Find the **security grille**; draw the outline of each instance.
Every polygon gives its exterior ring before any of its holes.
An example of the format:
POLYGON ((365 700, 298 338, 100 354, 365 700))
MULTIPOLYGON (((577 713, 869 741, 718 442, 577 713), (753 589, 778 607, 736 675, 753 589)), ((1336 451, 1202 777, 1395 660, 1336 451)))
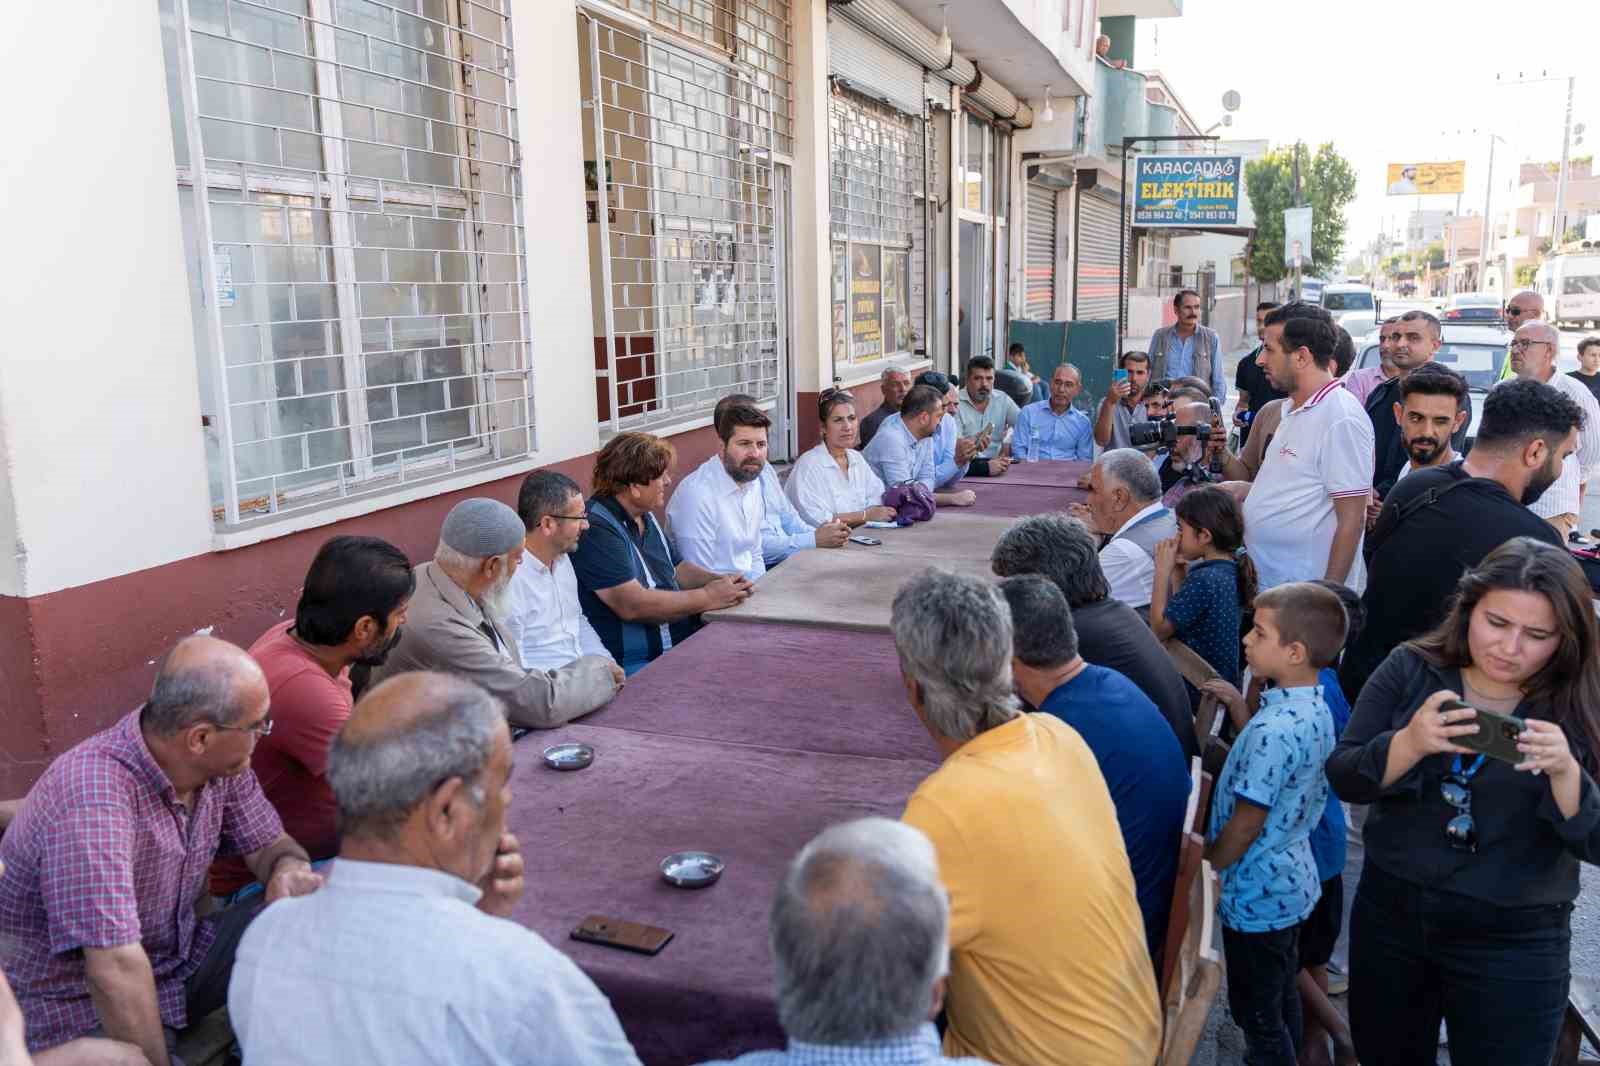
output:
POLYGON ((1119 220, 1118 202, 1114 196, 1104 196, 1096 189, 1079 192, 1078 228, 1075 238, 1077 246, 1076 293, 1074 303, 1074 317, 1081 320, 1113 320, 1117 318, 1118 294, 1119 220))
POLYGON ((534 447, 512 48, 504 0, 162 0, 181 201, 196 297, 196 335, 209 424, 214 517, 225 526, 528 455, 534 447))
POLYGON ((1029 183, 1027 187, 1027 223, 1025 252, 1026 256, 1024 288, 1025 318, 1037 320, 1052 320, 1055 314, 1055 306, 1057 190, 1037 183, 1029 183))
POLYGON ((830 223, 837 256, 843 254, 850 276, 848 305, 842 319, 836 309, 834 329, 848 331, 849 345, 835 344, 835 352, 845 351, 847 361, 865 361, 910 352, 922 347, 925 324, 923 315, 924 281, 916 272, 924 266, 926 164, 924 154, 924 120, 837 86, 830 100, 830 223), (879 326, 864 333, 858 326, 872 304, 878 307, 879 326), (881 283, 875 295, 863 289, 875 278, 881 283))
MULTIPOLYGON (((605 253, 600 258, 602 305, 610 354, 600 376, 615 374, 611 404, 602 403, 601 416, 613 430, 637 429, 703 414, 731 390, 766 398, 776 396, 780 353, 772 148, 778 142, 765 72, 750 70, 742 60, 719 61, 677 45, 650 30, 627 27, 585 12, 579 20, 588 49, 583 89, 587 135, 605 166, 595 170, 596 221, 605 253)), ((706 4, 637 1, 633 7, 727 13, 706 4)))

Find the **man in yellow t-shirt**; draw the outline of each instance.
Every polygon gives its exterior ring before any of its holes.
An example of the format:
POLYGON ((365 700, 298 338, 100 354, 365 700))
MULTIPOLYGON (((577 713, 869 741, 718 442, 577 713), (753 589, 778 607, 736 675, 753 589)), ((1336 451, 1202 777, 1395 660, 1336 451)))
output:
POLYGON ((1157 1060, 1163 1024, 1134 881, 1109 792, 1092 753, 1077 732, 1053 716, 1021 713, 1012 692, 1010 615, 996 587, 984 581, 930 569, 906 582, 894 600, 892 625, 910 703, 946 758, 912 795, 902 819, 932 839, 950 901, 950 949, 945 1055, 979 1057, 1004 1066, 1141 1066, 1157 1060))

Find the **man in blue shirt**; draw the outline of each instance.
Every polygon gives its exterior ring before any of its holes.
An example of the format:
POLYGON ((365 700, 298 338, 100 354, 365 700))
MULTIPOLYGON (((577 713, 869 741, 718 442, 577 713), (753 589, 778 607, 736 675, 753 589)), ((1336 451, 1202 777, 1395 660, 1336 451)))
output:
POLYGON ((1092 460, 1094 446, 1092 424, 1086 414, 1073 408, 1072 403, 1082 388, 1081 372, 1070 363, 1061 363, 1051 377, 1049 400, 1029 404, 1020 412, 1015 429, 1012 450, 1013 458, 1024 461, 1063 460, 1092 460))
POLYGON ((960 436, 959 406, 959 390, 951 379, 943 373, 929 370, 919 375, 916 383, 933 387, 941 397, 944 416, 936 427, 933 452, 936 488, 941 491, 952 489, 966 474, 972 459, 979 452, 977 438, 964 438, 960 436))
POLYGON ((913 480, 921 482, 941 505, 969 506, 977 501, 971 489, 945 493, 938 488, 934 438, 944 417, 943 401, 938 389, 919 383, 908 392, 899 412, 885 419, 862 455, 887 487, 913 480))
POLYGON ((778 1014, 789 1041, 785 1049, 750 1052, 732 1061, 709 1066, 983 1066, 976 1058, 944 1058, 932 1018, 942 1010, 948 969, 949 902, 940 881, 935 850, 926 836, 912 826, 882 818, 867 818, 828 827, 800 851, 780 884, 770 915, 770 939, 776 962, 778 1014))
POLYGON ((1184 289, 1174 297, 1173 304, 1177 320, 1175 324, 1158 329, 1152 337, 1148 349, 1151 360, 1151 380, 1161 381, 1193 376, 1207 382, 1214 397, 1221 403, 1226 403, 1227 386, 1219 335, 1213 330, 1200 324, 1200 296, 1192 290, 1184 289))
POLYGON ((1162 955, 1191 780, 1182 749, 1158 708, 1135 684, 1114 670, 1085 663, 1078 651, 1077 637, 1065 596, 1053 582, 1037 574, 1004 578, 1000 587, 1010 606, 1013 626, 1013 680, 1020 696, 1039 711, 1054 715, 1078 731, 1094 755, 1113 800, 1131 866, 1153 963, 1159 963, 1162 955))

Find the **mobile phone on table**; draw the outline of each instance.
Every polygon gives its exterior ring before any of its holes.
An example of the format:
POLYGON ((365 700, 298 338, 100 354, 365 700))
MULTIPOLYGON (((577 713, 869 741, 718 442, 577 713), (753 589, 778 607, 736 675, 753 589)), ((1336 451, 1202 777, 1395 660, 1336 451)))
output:
POLYGON ((1440 705, 1440 711, 1467 709, 1473 711, 1479 728, 1477 733, 1454 737, 1452 742, 1468 749, 1514 765, 1525 761, 1526 756, 1516 748, 1518 740, 1527 727, 1525 720, 1515 716, 1474 707, 1461 701, 1449 700, 1440 705))
POLYGON ((653 956, 659 953, 673 937, 674 933, 664 928, 597 915, 589 915, 570 934, 572 939, 608 946, 653 956))
POLYGON ((856 544, 868 546, 878 546, 882 543, 881 539, 869 536, 857 534, 849 537, 849 541, 856 544))

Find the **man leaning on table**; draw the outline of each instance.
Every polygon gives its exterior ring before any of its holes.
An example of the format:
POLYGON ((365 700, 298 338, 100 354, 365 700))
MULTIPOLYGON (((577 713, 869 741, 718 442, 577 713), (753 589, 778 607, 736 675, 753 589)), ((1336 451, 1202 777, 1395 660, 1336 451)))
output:
POLYGON ((1015 454, 1012 444, 1005 437, 1017 424, 1019 409, 1011 397, 995 389, 996 371, 993 359, 982 355, 972 357, 968 365, 965 387, 958 392, 957 416, 959 433, 966 437, 976 438, 987 432, 987 445, 977 450, 968 467, 968 476, 997 477, 1004 474, 1015 454))
POLYGON ((941 505, 969 506, 976 502, 976 495, 970 490, 938 492, 933 439, 944 416, 944 402, 941 394, 935 387, 918 384, 908 392, 899 411, 885 420, 863 454, 871 467, 887 487, 914 480, 922 483, 941 505))
POLYGON ((866 818, 827 828, 800 851, 779 886, 770 917, 770 941, 775 962, 779 1017, 789 1041, 786 1049, 751 1052, 731 1061, 706 1066, 980 1066, 978 1058, 945 1059, 932 1020, 943 1007, 949 963, 949 903, 939 878, 936 855, 926 835, 908 826, 881 818, 866 818))
POLYGON ((338 857, 321 892, 268 907, 241 941, 228 996, 230 1017, 247 1063, 382 1063, 386 1066, 510 1066, 527 1063, 637 1066, 638 1061, 606 997, 566 955, 509 917, 525 888, 519 841, 506 828, 512 749, 499 702, 473 683, 444 674, 419 672, 393 677, 364 695, 330 752, 329 772, 344 834, 338 857))
POLYGON ((1072 460, 1092 460, 1094 447, 1093 427, 1087 415, 1074 409, 1072 403, 1082 389, 1081 372, 1069 362, 1056 366, 1049 384, 1049 399, 1030 404, 1023 408, 1017 420, 1012 445, 1012 456, 1021 461, 1072 460))
POLYGON ((1163 1025, 1135 885, 1111 797, 1090 749, 1078 733, 1053 716, 1021 713, 1012 690, 1012 629, 1007 605, 992 582, 928 569, 903 584, 893 603, 891 624, 909 702, 945 758, 909 799, 902 819, 932 839, 951 906, 951 961, 944 1052, 1035 1066, 1125 1066, 1155 1062, 1163 1025))
POLYGON ((607 704, 621 686, 623 673, 610 658, 588 653, 557 669, 526 668, 506 627, 512 581, 524 558, 526 530, 516 511, 497 500, 473 497, 457 504, 445 517, 434 559, 415 568, 416 590, 409 605, 407 626, 385 662, 373 670, 372 683, 411 670, 444 670, 476 682, 502 701, 510 723, 532 729, 553 728, 607 704))

